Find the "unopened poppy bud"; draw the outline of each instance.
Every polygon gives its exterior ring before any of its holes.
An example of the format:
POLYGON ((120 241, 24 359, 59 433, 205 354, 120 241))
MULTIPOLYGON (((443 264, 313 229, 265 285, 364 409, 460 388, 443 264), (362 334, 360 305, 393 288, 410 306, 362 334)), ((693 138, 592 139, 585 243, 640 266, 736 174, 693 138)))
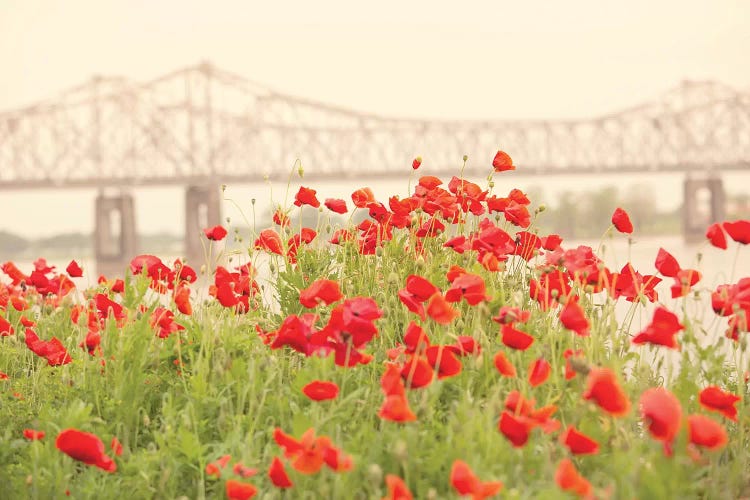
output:
POLYGON ((438 494, 435 488, 429 488, 427 492, 426 498, 429 500, 436 500, 438 497, 439 499, 438 494))
POLYGON ((375 252, 377 257, 382 257, 383 253, 383 251, 382 247, 378 246, 375 252))
POLYGON ((221 191, 224 192, 225 192, 225 191, 227 187, 227 185, 226 184, 222 184, 221 187, 221 191))
POLYGON ((26 485, 29 486, 33 483, 33 477, 32 475, 28 475, 26 478, 26 485))
POLYGON ((420 255, 416 258, 415 263, 418 268, 424 268, 426 264, 425 261, 424 257, 421 255, 420 255))
POLYGON ((254 198, 251 199, 251 204, 254 205, 256 204, 256 199, 254 198))
POLYGON ((495 181, 491 180, 488 183, 488 187, 490 188, 494 188, 495 183, 493 182, 495 181))
POLYGON ((377 464, 369 464, 367 471, 367 477, 370 482, 375 486, 381 485, 383 478, 383 472, 381 467, 377 464))
POLYGON ((325 227, 325 231, 326 233, 330 233, 332 229, 332 228, 330 224, 327 224, 325 227))
POLYGON ((201 275, 205 275, 206 271, 206 266, 204 263, 200 268, 200 273, 201 275))
POLYGON ((145 427, 149 427, 150 425, 150 419, 148 415, 149 414, 144 414, 143 419, 144 428, 145 427))
POLYGON ((546 211, 547 207, 546 208, 546 204, 540 204, 538 208, 538 212, 540 213, 546 211))
POLYGON ((399 275, 394 271, 393 271, 388 275, 387 280, 389 284, 398 284, 400 280, 399 275))
POLYGON ((304 170, 302 165, 300 161, 298 168, 298 176, 302 178, 304 174, 304 170))
POLYGON ((269 269, 271 273, 274 273, 276 269, 274 264, 273 263, 269 263, 269 269))
POLYGON ((227 224, 230 224, 231 220, 230 217, 226 217, 225 220, 227 224))
POLYGON ((588 375, 590 368, 586 362, 584 358, 576 356, 571 356, 568 360, 572 369, 577 373, 584 375, 588 375))
POLYGON ((402 440, 398 440, 394 445, 392 451, 393 456, 398 460, 405 463, 408 459, 408 448, 406 443, 402 440))
POLYGON ((747 347, 747 337, 748 336, 744 335, 740 337, 740 348, 743 353, 746 351, 747 347))
POLYGON ((463 162, 466 162, 468 159, 468 155, 464 154, 462 160, 463 158, 463 162))

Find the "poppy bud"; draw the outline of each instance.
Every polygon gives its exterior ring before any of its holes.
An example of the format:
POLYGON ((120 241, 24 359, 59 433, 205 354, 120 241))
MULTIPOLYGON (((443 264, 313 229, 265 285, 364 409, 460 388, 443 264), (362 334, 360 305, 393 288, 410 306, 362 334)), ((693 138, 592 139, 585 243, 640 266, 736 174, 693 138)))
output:
POLYGON ((251 204, 254 205, 255 205, 256 201, 256 199, 254 198, 251 199, 251 204))
POLYGON ((367 471, 367 478, 373 485, 378 486, 382 483, 383 477, 383 472, 381 467, 377 464, 369 464, 367 471))
POLYGON ((540 204, 538 208, 538 212, 540 213, 546 211, 547 208, 545 204, 540 204))
POLYGON ((468 159, 468 155, 463 155, 463 162, 466 162, 468 159))
POLYGON ((301 179, 304 175, 304 170, 301 162, 299 162, 298 173, 299 177, 301 177, 301 179))
POLYGON ((495 183, 493 182, 495 181, 490 180, 488 183, 488 187, 490 188, 494 188, 495 183))
POLYGON ((150 419, 148 415, 149 414, 144 414, 143 419, 144 428, 145 427, 149 427, 150 425, 150 419))
POLYGON ((382 257, 383 253, 382 247, 378 246, 375 252, 377 257, 382 257))
POLYGON ((227 185, 226 184, 222 184, 221 187, 221 191, 224 192, 225 192, 225 191, 227 187, 227 185))
POLYGON ((415 261, 416 267, 420 268, 424 268, 426 264, 425 261, 424 257, 421 255, 419 255, 415 261))
POLYGON ((398 440, 394 445, 392 451, 393 456, 398 460, 405 463, 408 459, 408 451, 407 444, 402 440, 398 440))

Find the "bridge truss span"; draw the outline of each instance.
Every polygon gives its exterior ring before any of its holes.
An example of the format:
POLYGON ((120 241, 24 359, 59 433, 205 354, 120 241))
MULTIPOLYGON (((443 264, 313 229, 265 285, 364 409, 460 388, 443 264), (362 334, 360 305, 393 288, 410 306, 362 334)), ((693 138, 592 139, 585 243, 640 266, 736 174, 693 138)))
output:
POLYGON ((96 78, 55 98, 22 109, 0 113, 0 189, 129 185, 195 184, 201 182, 254 181, 285 178, 297 158, 301 160, 309 177, 388 176, 404 172, 413 157, 420 154, 433 173, 457 172, 464 155, 470 156, 467 173, 485 174, 497 149, 509 151, 524 172, 532 174, 611 173, 655 171, 707 172, 750 169, 750 95, 712 82, 686 82, 652 102, 605 116, 582 120, 534 121, 442 121, 390 118, 370 113, 362 113, 276 92, 264 86, 206 64, 176 71, 144 84, 121 78, 96 78))

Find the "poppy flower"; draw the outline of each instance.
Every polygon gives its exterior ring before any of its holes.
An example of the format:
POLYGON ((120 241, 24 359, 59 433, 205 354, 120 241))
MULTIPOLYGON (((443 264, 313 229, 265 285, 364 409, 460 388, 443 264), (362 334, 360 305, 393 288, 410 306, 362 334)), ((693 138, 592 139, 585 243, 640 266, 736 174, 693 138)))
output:
POLYGON ((117 437, 113 437, 110 444, 110 448, 116 457, 117 456, 121 456, 123 452, 123 447, 121 443, 117 437))
POLYGON ((286 227, 291 224, 291 220, 287 213, 279 206, 273 213, 272 219, 273 223, 282 227, 286 227))
POLYGON ((278 445, 284 449, 285 458, 291 459, 291 464, 294 469, 303 474, 313 474, 319 471, 324 464, 335 470, 348 470, 351 466, 351 458, 344 456, 340 456, 340 452, 331 443, 329 438, 325 436, 315 436, 315 430, 311 428, 304 432, 298 441, 277 427, 274 432, 274 439, 278 445), (331 460, 332 455, 336 457, 336 461, 331 460), (343 463, 343 467, 338 466, 343 463))
POLYGON ((534 337, 524 332, 513 327, 512 324, 503 324, 501 331, 503 344, 514 349, 521 350, 525 350, 529 348, 534 341, 534 337))
POLYGON ((66 429, 58 434, 55 444, 56 448, 74 459, 99 468, 108 472, 115 472, 117 467, 114 461, 106 455, 104 444, 96 435, 74 429, 66 429))
POLYGON ((25 342, 28 348, 38 356, 46 358, 49 366, 61 366, 72 362, 72 358, 60 340, 55 337, 48 341, 40 340, 36 334, 31 328, 26 328, 25 342))
POLYGON ((71 260, 67 267, 66 266, 66 271, 69 276, 73 278, 82 277, 83 273, 83 270, 75 260, 71 260))
POLYGON ((586 400, 590 400, 594 402, 601 408, 612 416, 618 417, 626 415, 630 408, 630 401, 619 385, 613 371, 608 368, 591 368, 587 378, 587 386, 582 398, 586 400))
POLYGON ((498 372, 502 375, 506 377, 516 377, 516 372, 515 368, 502 351, 498 351, 494 357, 494 364, 498 372))
POLYGON ((290 479, 282 462, 278 457, 274 457, 268 471, 268 475, 274 485, 275 486, 283 489, 292 487, 293 483, 290 479))
POLYGON ((490 300, 485 292, 486 290, 485 283, 482 277, 478 275, 467 273, 463 273, 454 279, 450 287, 445 294, 445 300, 449 302, 459 302, 463 297, 469 305, 475 306, 480 302, 490 300))
POLYGON ((633 225, 631 221, 627 212, 623 208, 617 207, 612 216, 611 221, 617 230, 622 233, 630 234, 634 231, 633 225))
POLYGON ((517 322, 526 322, 531 316, 531 312, 527 310, 522 310, 517 307, 506 306, 502 306, 496 316, 492 317, 492 320, 501 324, 511 324, 517 322))
POLYGON ((244 465, 240 462, 236 462, 232 469, 233 473, 243 478, 251 477, 257 474, 258 470, 255 468, 251 468, 244 465))
POLYGON ((727 234, 735 241, 744 245, 750 244, 750 220, 739 220, 732 222, 724 222, 723 227, 727 234))
POLYGON ((685 327, 679 321, 678 317, 673 313, 660 305, 654 312, 652 322, 641 332, 634 337, 631 342, 634 344, 639 344, 648 343, 663 346, 674 349, 680 349, 675 337, 685 327))
POLYGON ((710 241, 711 245, 717 248, 727 250, 727 243, 726 236, 723 229, 722 230, 722 225, 718 223, 714 223, 709 226, 706 232, 706 238, 710 241))
POLYGON ((366 208, 368 204, 376 201, 374 195, 372 191, 369 187, 365 187, 354 191, 351 195, 352 200, 354 204, 357 208, 366 208))
POLYGON ((726 431, 722 425, 708 417, 697 414, 688 416, 688 430, 689 442, 695 445, 704 447, 714 451, 724 447, 728 441, 728 437, 726 431))
POLYGON ((225 490, 228 500, 247 500, 253 497, 257 494, 257 488, 253 485, 249 483, 245 483, 232 479, 228 479, 225 484, 225 490))
POLYGON ((272 229, 266 229, 261 231, 258 237, 253 244, 254 248, 264 250, 279 255, 283 255, 282 246, 282 241, 278 233, 272 229))
POLYGON ((413 161, 412 164, 412 168, 415 170, 419 168, 421 166, 422 160, 421 156, 417 156, 413 161))
POLYGON ((227 234, 227 230, 220 225, 209 228, 204 228, 203 231, 205 235, 209 240, 216 241, 220 241, 224 239, 227 234))
POLYGON ((528 379, 531 386, 534 387, 539 386, 547 380, 551 371, 551 365, 543 358, 538 358, 530 364, 528 379))
POLYGON ((701 405, 708 410, 722 413, 727 418, 733 421, 737 422, 737 409, 735 405, 742 398, 732 393, 723 391, 718 386, 708 386, 699 393, 699 401, 701 405))
POLYGON ((656 269, 663 275, 667 277, 676 277, 681 268, 677 260, 668 252, 662 248, 660 248, 657 255, 655 263, 656 269))
POLYGON ((388 474, 385 479, 388 490, 388 496, 381 499, 382 500, 413 500, 413 496, 404 481, 399 477, 392 474, 388 474))
POLYGON ((0 316, 0 336, 8 336, 13 335, 15 331, 12 325, 4 318, 0 316))
POLYGON ((456 318, 460 316, 460 312, 452 307, 450 304, 440 292, 436 292, 429 299, 426 310, 427 314, 437 323, 446 325, 451 323, 456 318))
POLYGON ((498 426, 499 431, 509 440, 514 447, 519 448, 524 446, 528 440, 531 429, 533 427, 528 421, 526 417, 521 416, 517 416, 507 411, 503 411, 500 418, 498 426))
POLYGON ((24 438, 28 439, 29 440, 40 440, 44 438, 46 433, 44 432, 46 431, 42 431, 31 429, 24 429, 23 434, 24 438))
POLYGON ((415 322, 411 321, 407 327, 404 336, 404 344, 408 353, 422 353, 426 348, 430 346, 430 341, 424 330, 415 322))
POLYGON ((592 487, 588 480, 579 474, 574 465, 570 459, 564 458, 559 464, 556 470, 555 477, 555 481, 562 490, 568 491, 581 497, 590 497, 592 493, 592 487))
POLYGON ((688 294, 693 286, 703 277, 699 271, 692 269, 680 269, 674 278, 675 279, 674 283, 670 288, 672 298, 682 297, 688 294))
POLYGON ((301 291, 299 299, 300 303, 305 307, 310 308, 316 307, 320 303, 328 305, 339 300, 343 297, 337 282, 326 279, 321 279, 314 282, 306 289, 301 291))
POLYGON ((639 402, 640 413, 644 422, 653 438, 663 442, 665 455, 672 456, 672 443, 680 428, 682 415, 681 406, 678 399, 671 392, 664 388, 659 387, 647 389, 642 395, 639 402))
POLYGON ((315 401, 322 401, 334 399, 338 396, 339 390, 338 386, 332 382, 314 380, 303 387, 303 393, 309 398, 315 401))
POLYGON ((329 198, 325 200, 324 204, 327 208, 333 212, 340 214, 344 214, 348 211, 345 200, 329 198))
POLYGON ((384 401, 377 415, 382 419, 397 422, 404 422, 415 421, 417 418, 410 408, 408 401, 405 395, 394 394, 386 396, 384 401))
POLYGON ((403 366, 401 370, 401 376, 404 380, 405 386, 413 389, 425 387, 433 381, 434 372, 427 359, 413 354, 408 361, 403 366))
POLYGON ((447 346, 442 346, 435 345, 426 348, 425 354, 428 362, 437 373, 439 379, 455 376, 459 374, 462 370, 462 365, 454 352, 447 346))
POLYGON ((499 481, 483 482, 477 477, 466 463, 460 460, 455 460, 452 465, 450 475, 450 482, 452 487, 457 491, 459 495, 472 495, 472 500, 481 500, 495 495, 501 491, 503 484, 499 481))
POLYGON ((231 459, 231 455, 224 455, 213 462, 208 463, 205 469, 206 475, 211 476, 220 477, 221 473, 221 470, 225 468, 231 459))
POLYGON ((562 237, 556 234, 550 234, 541 238, 542 248, 546 250, 551 251, 557 250, 560 246, 562 242, 562 237))
POLYGON ((578 302, 577 297, 567 301, 560 312, 559 317, 560 321, 564 327, 575 332, 577 334, 581 336, 588 336, 590 329, 590 322, 586 317, 583 309, 578 302))
POLYGON ((492 164, 495 172, 499 172, 511 170, 515 170, 516 167, 513 164, 511 157, 506 153, 500 150, 499 149, 493 159, 492 164))
POLYGON ((174 301, 177 308, 182 314, 188 315, 192 315, 192 306, 190 302, 190 296, 191 290, 189 286, 181 285, 177 287, 174 296, 174 301))
POLYGON ((594 440, 588 436, 580 432, 573 426, 569 426, 566 430, 560 437, 560 442, 566 446, 573 454, 577 455, 596 454, 599 450, 599 444, 594 440))
POLYGON ((320 203, 316 196, 316 191, 312 189, 304 187, 300 187, 295 197, 294 205, 300 207, 304 205, 309 205, 317 209, 320 205, 320 203))

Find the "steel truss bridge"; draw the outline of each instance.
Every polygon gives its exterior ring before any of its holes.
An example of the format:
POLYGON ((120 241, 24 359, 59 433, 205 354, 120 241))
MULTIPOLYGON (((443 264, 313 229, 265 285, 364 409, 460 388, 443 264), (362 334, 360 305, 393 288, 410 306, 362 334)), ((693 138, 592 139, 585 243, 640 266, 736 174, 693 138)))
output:
MULTIPOLYGON (((650 102, 598 117, 576 120, 434 120, 394 118, 356 111, 282 93, 205 63, 175 71, 144 84, 120 77, 96 77, 51 99, 20 109, 0 112, 0 191, 39 188, 91 187, 95 188, 170 185, 188 185, 186 197, 187 224, 186 231, 187 254, 197 255, 196 226, 219 220, 217 188, 217 184, 286 179, 297 158, 304 164, 306 179, 396 177, 409 171, 412 158, 421 154, 430 174, 453 174, 460 168, 464 154, 469 156, 466 175, 486 175, 497 149, 508 151, 518 166, 517 174, 564 175, 639 172, 685 172, 685 234, 702 233, 706 220, 696 223, 695 194, 703 188, 711 193, 710 220, 723 217, 724 193, 719 173, 730 170, 750 170, 750 94, 712 81, 686 81, 650 102)), ((97 201, 97 253, 105 260, 112 242, 108 213, 116 212, 122 220, 122 234, 117 237, 114 252, 126 257, 135 250, 132 198, 113 199, 101 196, 97 201)))
POLYGON ((209 179, 224 182, 286 178, 296 159, 300 158, 309 177, 403 176, 414 156, 422 155, 431 173, 453 173, 461 166, 463 154, 469 155, 468 173, 486 174, 497 148, 509 152, 523 172, 530 174, 653 172, 703 172, 750 168, 750 92, 739 92, 716 82, 685 82, 652 102, 599 117, 579 120, 447 121, 391 118, 347 109, 283 94, 205 63, 173 72, 144 84, 121 78, 97 77, 52 99, 22 109, 0 112, 0 189, 59 187, 191 184, 209 179))

